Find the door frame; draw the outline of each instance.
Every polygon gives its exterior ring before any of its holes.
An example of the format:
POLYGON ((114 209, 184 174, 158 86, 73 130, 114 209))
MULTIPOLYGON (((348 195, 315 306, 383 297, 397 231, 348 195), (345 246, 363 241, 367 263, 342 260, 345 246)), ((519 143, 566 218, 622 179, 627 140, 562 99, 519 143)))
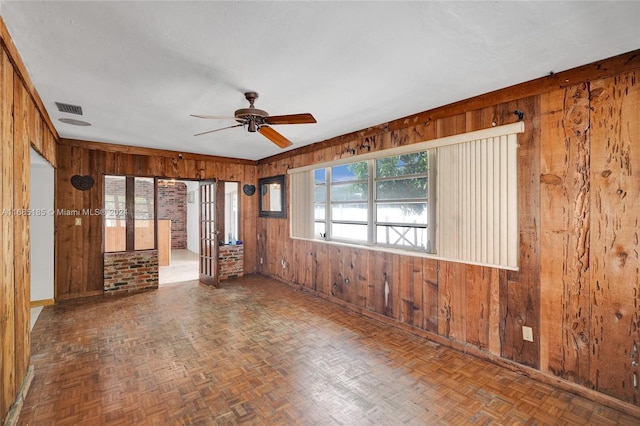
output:
MULTIPOLYGON (((219 192, 217 186, 218 183, 216 179, 199 180, 199 281, 204 284, 217 287, 219 283, 218 258, 218 248, 220 237, 220 215, 217 207, 219 204, 219 192)), ((224 226, 224 218, 222 223, 224 226)), ((224 191, 222 195, 224 198, 224 191)))

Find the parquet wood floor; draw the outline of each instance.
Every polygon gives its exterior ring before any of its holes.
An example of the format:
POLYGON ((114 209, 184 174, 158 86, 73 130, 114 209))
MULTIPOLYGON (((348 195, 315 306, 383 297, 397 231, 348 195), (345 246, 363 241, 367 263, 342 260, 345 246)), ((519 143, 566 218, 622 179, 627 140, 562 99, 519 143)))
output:
POLYGON ((192 282, 125 297, 99 297, 45 307, 32 333, 32 360, 36 374, 18 422, 24 425, 206 425, 210 424, 311 425, 382 425, 535 424, 578 425, 640 424, 640 420, 598 404, 356 314, 263 277, 248 276, 215 289, 192 282))

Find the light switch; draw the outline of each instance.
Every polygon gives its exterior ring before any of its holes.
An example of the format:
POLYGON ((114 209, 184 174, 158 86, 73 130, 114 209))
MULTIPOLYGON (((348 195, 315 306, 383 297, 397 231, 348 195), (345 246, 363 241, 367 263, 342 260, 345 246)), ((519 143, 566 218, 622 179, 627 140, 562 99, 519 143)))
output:
POLYGON ((531 342, 533 342, 533 332, 531 327, 526 326, 522 326, 522 328, 523 340, 531 342))

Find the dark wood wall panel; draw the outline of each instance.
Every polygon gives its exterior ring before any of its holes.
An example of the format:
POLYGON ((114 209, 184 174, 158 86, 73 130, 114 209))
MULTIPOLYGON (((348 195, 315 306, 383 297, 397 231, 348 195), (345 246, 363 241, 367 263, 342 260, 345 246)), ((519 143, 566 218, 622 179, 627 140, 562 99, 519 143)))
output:
POLYGON ((591 321, 590 325, 591 333, 590 349, 593 355, 590 364, 590 383, 598 390, 634 404, 639 404, 638 386, 640 370, 638 366, 640 346, 640 241, 640 72, 629 72, 610 78, 593 81, 590 88, 591 106, 590 128, 591 132, 590 169, 591 198, 590 263, 591 321))
POLYGON ((466 270, 466 265, 458 263, 440 261, 439 263, 438 286, 438 304, 439 308, 438 327, 438 334, 453 340, 463 342, 467 341, 466 330, 467 325, 466 270))
POLYGON ((540 291, 539 286, 540 246, 540 235, 539 220, 540 210, 540 98, 534 97, 502 104, 497 109, 499 116, 506 116, 517 111, 523 112, 526 131, 519 137, 518 170, 518 222, 520 234, 519 274, 508 274, 508 291, 504 334, 506 343, 503 347, 503 356, 523 364, 537 368, 539 363, 539 337, 540 333, 539 322, 540 291), (523 341, 522 326, 532 327, 534 342, 523 341))
POLYGON ((490 329, 490 313, 492 301, 491 294, 491 284, 493 268, 489 268, 471 265, 467 265, 466 270, 466 275, 463 281, 466 285, 466 297, 467 305, 466 310, 467 314, 466 337, 466 342, 483 350, 487 350, 489 346, 490 329))
MULTIPOLYGON (((16 331, 21 328, 15 321, 15 310, 23 308, 16 305, 15 298, 16 289, 14 276, 14 217, 11 213, 0 215, 1 228, 0 233, 0 381, 2 385, 0 391, 0 415, 3 422, 16 395, 16 379, 15 374, 16 362, 15 341, 16 331)), ((5 51, 0 50, 0 167, 0 198, 2 210, 11 212, 14 207, 14 173, 13 112, 13 100, 14 72, 5 51)))
POLYGON ((541 208, 541 251, 548 253, 556 253, 556 256, 542 256, 540 269, 541 281, 541 294, 546 295, 541 304, 541 369, 590 387, 589 376, 590 306, 589 253, 590 196, 589 187, 590 143, 589 122, 590 108, 588 84, 584 83, 543 95, 541 103, 541 208))
MULTIPOLYGON (((215 178, 221 181, 237 181, 241 184, 256 184, 256 167, 252 162, 228 161, 205 160, 201 157, 180 159, 172 153, 149 150, 146 156, 143 149, 136 150, 136 154, 114 151, 110 145, 104 145, 104 150, 100 150, 101 144, 87 142, 84 147, 82 141, 63 141, 58 149, 58 167, 56 177, 56 209, 76 211, 103 209, 103 176, 107 174, 173 178, 178 179, 206 179, 215 178), (70 185, 72 175, 91 175, 95 181, 94 187, 87 191, 78 191, 70 185)), ((98 215, 82 215, 80 226, 75 223, 76 216, 57 215, 56 220, 56 299, 65 299, 103 293, 103 218, 98 215)), ((244 244, 244 273, 253 273, 256 267, 256 233, 257 197, 250 197, 240 192, 241 238, 244 244)))
POLYGON ((14 150, 13 154, 14 190, 14 231, 13 235, 14 243, 15 319, 15 371, 16 385, 15 392, 18 393, 28 370, 30 354, 30 286, 31 280, 29 217, 25 212, 29 210, 30 192, 30 145, 28 131, 28 120, 30 101, 30 96, 19 79, 14 79, 14 150))
POLYGON ((421 328, 431 332, 438 333, 438 261, 424 258, 426 259, 422 259, 422 286, 423 298, 424 320, 421 328))
POLYGON ((57 141, 54 135, 47 125, 35 103, 32 102, 27 91, 27 97, 24 102, 27 102, 28 137, 31 147, 55 168, 56 167, 57 141))

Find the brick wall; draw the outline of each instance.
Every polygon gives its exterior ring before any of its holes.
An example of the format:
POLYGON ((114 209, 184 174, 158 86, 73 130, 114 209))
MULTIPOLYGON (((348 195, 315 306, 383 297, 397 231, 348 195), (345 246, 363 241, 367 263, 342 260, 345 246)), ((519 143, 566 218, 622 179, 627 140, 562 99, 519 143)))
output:
POLYGON ((110 253, 104 253, 104 290, 106 294, 128 293, 158 288, 158 255, 157 250, 148 250, 146 251, 110 253))
POLYGON ((243 261, 244 245, 226 245, 218 247, 219 271, 219 280, 223 281, 231 278, 235 278, 243 276, 243 261))
MULTIPOLYGON (((106 201, 105 208, 117 210, 126 209, 126 177, 122 176, 105 176, 105 189, 106 201)), ((148 210, 152 212, 153 208, 154 193, 153 180, 149 178, 136 178, 134 191, 135 197, 147 199, 149 205, 144 207, 145 212, 137 211, 136 219, 149 219, 154 216, 143 214, 148 210)))
POLYGON ((187 188, 186 184, 182 182, 164 181, 160 180, 158 183, 158 219, 163 220, 171 220, 171 249, 187 249, 187 188))

